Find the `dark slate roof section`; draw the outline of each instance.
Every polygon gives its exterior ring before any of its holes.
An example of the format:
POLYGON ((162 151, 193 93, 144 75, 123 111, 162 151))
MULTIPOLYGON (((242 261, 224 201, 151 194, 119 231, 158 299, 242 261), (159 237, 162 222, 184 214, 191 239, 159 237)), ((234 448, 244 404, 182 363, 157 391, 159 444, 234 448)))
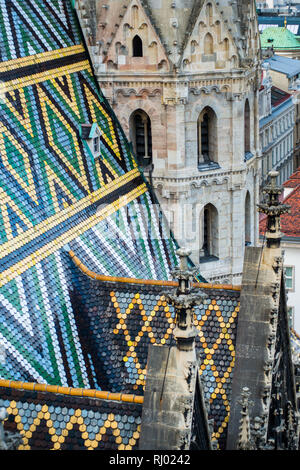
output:
MULTIPOLYGON (((149 344, 173 345, 174 311, 166 304, 163 294, 169 287, 148 283, 112 282, 93 280, 84 275, 78 269, 77 278, 73 281, 75 288, 73 295, 73 307, 80 340, 85 349, 84 356, 92 358, 95 383, 102 389, 117 392, 143 394, 146 376, 146 367, 149 344)), ((240 291, 214 288, 204 288, 208 296, 206 303, 196 308, 195 324, 200 331, 196 341, 197 354, 200 366, 199 370, 203 384, 203 392, 211 407, 210 416, 214 421, 213 439, 218 440, 220 447, 224 446, 230 407, 231 381, 235 359, 235 343, 239 306, 240 291)))
POLYGON ((137 450, 140 431, 142 404, 110 400, 103 400, 87 397, 75 396, 49 392, 0 387, 0 406, 5 408, 8 414, 4 430, 16 433, 21 433, 23 442, 17 450, 137 450))

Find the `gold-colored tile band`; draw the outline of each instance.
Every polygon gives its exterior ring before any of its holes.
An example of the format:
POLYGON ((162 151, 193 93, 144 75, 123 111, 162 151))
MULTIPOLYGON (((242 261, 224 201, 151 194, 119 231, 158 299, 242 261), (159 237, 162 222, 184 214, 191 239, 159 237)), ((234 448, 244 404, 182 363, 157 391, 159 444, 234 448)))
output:
POLYGON ((34 74, 24 78, 20 78, 12 80, 8 82, 0 82, 0 92, 1 94, 12 91, 21 87, 23 88, 43 82, 56 78, 59 78, 63 76, 84 70, 90 70, 90 65, 88 60, 78 62, 71 66, 69 65, 60 67, 54 70, 47 71, 34 74))
POLYGON ((132 403, 142 404, 144 400, 144 397, 131 394, 114 393, 110 392, 91 389, 64 387, 56 385, 41 384, 37 383, 16 381, 0 379, 0 387, 10 388, 14 389, 46 392, 71 396, 78 396, 88 398, 94 398, 106 400, 119 401, 123 402, 132 403))
POLYGON ((76 46, 67 47, 62 49, 54 50, 28 56, 22 58, 14 59, 0 63, 0 73, 6 71, 10 71, 29 66, 30 65, 42 63, 46 61, 57 59, 86 51, 82 45, 74 45, 76 46))
MULTIPOLYGON (((6 81, 0 81, 0 96, 3 96, 5 93, 10 92, 21 87, 23 88, 66 75, 84 70, 91 70, 89 60, 85 59, 69 65, 56 66, 57 68, 35 73, 32 73, 27 76, 6 81)), ((5 62, 0 64, 0 74, 6 72, 15 71, 25 67, 41 64, 53 60, 62 59, 72 55, 80 54, 85 52, 84 46, 80 45, 71 47, 30 56, 5 62)))
MULTIPOLYGON (((178 281, 171 281, 142 279, 122 277, 107 276, 96 273, 88 269, 88 267, 84 265, 71 249, 69 254, 76 266, 85 274, 89 277, 99 281, 127 283, 142 285, 154 285, 173 287, 178 287, 178 281)), ((217 289, 237 291, 241 291, 241 286, 237 286, 221 284, 197 283, 193 283, 193 287, 197 288, 212 289, 217 289)))
MULTIPOLYGON (((10 268, 4 271, 0 275, 0 287, 4 285, 38 263, 64 246, 104 219, 128 204, 147 191, 147 185, 143 183, 137 187, 123 197, 118 199, 110 204, 107 204, 103 209, 99 208, 94 215, 71 228, 41 248, 15 264, 10 268)), ((48 219, 31 230, 32 233, 25 237, 26 231, 23 238, 18 244, 10 242, 10 253, 27 242, 35 239, 33 235, 38 236, 42 233, 46 232, 57 224, 68 220, 70 216, 75 214, 91 204, 91 201, 95 201, 100 200, 106 194, 128 182, 139 174, 138 170, 131 170, 133 171, 119 178, 117 185, 115 179, 113 188, 109 187, 102 188, 75 204, 65 211, 60 214, 53 216, 53 220, 48 219)), ((5 256, 9 254, 4 245, 1 249, 5 256)))

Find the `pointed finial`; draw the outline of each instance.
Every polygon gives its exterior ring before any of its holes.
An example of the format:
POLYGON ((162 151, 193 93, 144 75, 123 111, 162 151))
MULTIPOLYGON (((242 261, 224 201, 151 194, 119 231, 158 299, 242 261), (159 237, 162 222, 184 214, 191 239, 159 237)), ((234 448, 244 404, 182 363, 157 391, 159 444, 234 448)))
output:
POLYGON ((272 248, 279 248, 282 235, 280 229, 280 217, 281 215, 290 211, 290 206, 280 203, 279 197, 283 190, 282 186, 277 186, 276 180, 279 174, 277 171, 271 171, 269 174, 270 179, 270 183, 264 187, 263 192, 267 197, 267 202, 258 205, 258 211, 267 215, 267 222, 266 233, 267 247, 272 248))
POLYGON ((173 333, 179 350, 190 351, 195 347, 195 339, 198 334, 198 330, 194 327, 194 306, 201 304, 207 296, 200 289, 194 290, 191 281, 194 277, 198 269, 196 268, 193 269, 188 266, 188 257, 191 252, 186 249, 179 249, 177 252, 180 262, 179 267, 176 268, 172 274, 178 281, 178 287, 175 292, 163 293, 168 303, 174 307, 176 317, 175 318, 175 326, 173 333))

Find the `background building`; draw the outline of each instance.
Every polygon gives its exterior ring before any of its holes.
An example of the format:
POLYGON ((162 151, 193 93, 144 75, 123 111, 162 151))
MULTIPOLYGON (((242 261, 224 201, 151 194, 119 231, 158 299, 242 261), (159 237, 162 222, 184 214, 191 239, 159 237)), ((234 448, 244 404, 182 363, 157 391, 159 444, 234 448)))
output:
MULTIPOLYGON (((294 134, 293 138, 294 142, 293 159, 293 170, 298 169, 300 162, 300 116, 299 93, 300 63, 300 61, 289 57, 285 57, 275 54, 264 61, 264 64, 269 68, 269 72, 273 85, 278 87, 283 91, 292 95, 295 109, 294 112, 294 134)), ((291 173, 291 172, 285 176, 288 177, 291 173)))
POLYGON ((261 31, 260 36, 262 49, 266 49, 270 47, 278 54, 292 58, 296 59, 300 59, 300 42, 298 37, 293 32, 289 30, 286 25, 282 27, 278 26, 270 26, 263 28, 261 26, 261 31))
POLYGON ((259 14, 263 14, 274 15, 278 14, 285 15, 297 15, 299 12, 300 5, 298 0, 267 0, 263 1, 257 1, 256 4, 259 14))
POLYGON ((99 0, 92 2, 77 2, 78 14, 86 34, 99 84, 114 110, 134 150, 138 160, 152 184, 178 242, 190 246, 194 263, 201 261, 204 278, 220 282, 227 281, 238 284, 241 278, 244 243, 257 243, 258 220, 255 208, 259 198, 259 138, 258 95, 260 84, 260 60, 259 37, 254 1, 231 3, 224 1, 181 1, 171 3, 139 0, 107 2, 99 0), (96 10, 97 28, 89 19, 96 10))
POLYGON ((290 94, 272 85, 272 80, 269 69, 269 62, 265 61, 262 84, 260 91, 260 139, 262 151, 262 157, 261 165, 262 177, 261 184, 265 185, 269 171, 273 169, 279 171, 278 181, 280 184, 286 180, 292 174, 293 170, 294 140, 295 112, 295 106, 293 98, 290 94))
POLYGON ((300 30, 299 32, 300 24, 300 16, 286 15, 281 15, 277 12, 273 13, 269 13, 267 16, 263 13, 258 14, 259 31, 261 32, 265 29, 269 27, 285 27, 297 37, 300 35, 300 30))
MULTIPOLYGON (((246 246, 242 284, 237 286, 197 282, 198 268, 192 269, 186 251, 179 248, 170 233, 151 189, 140 170, 120 124, 97 83, 78 21, 74 1, 7 0, 0 2, 0 77, 5 83, 0 116, 0 212, 0 448, 16 446, 21 450, 141 450, 147 448, 166 450, 255 449, 294 450, 299 448, 298 410, 295 378, 300 372, 293 362, 287 313, 279 218, 288 209, 277 200, 282 188, 276 186, 275 175, 267 188, 268 202, 258 207, 269 219, 265 247, 246 246), (16 432, 20 439, 18 445, 14 438, 16 432)), ((243 75, 249 78, 248 95, 250 100, 253 74, 241 67, 242 84, 233 70, 232 86, 246 85, 243 75)), ((244 117, 245 95, 230 102, 234 110, 242 109, 240 120, 244 117)), ((252 148, 240 138, 242 156, 252 148)), ((251 176, 251 155, 244 163, 251 176)), ((244 13, 245 1, 234 4, 244 13)), ((140 53, 141 41, 135 40, 136 53, 140 53)), ((246 107, 246 123, 249 113, 250 103, 246 107)), ((203 123, 211 121, 203 114, 203 123)))
POLYGON ((290 213, 282 217, 282 231, 284 234, 282 241, 282 246, 285 253, 285 272, 286 288, 288 296, 287 304, 288 306, 291 325, 299 335, 300 329, 300 300, 299 289, 298 287, 300 283, 300 169, 298 168, 284 184, 283 202, 290 205, 291 209, 290 213))

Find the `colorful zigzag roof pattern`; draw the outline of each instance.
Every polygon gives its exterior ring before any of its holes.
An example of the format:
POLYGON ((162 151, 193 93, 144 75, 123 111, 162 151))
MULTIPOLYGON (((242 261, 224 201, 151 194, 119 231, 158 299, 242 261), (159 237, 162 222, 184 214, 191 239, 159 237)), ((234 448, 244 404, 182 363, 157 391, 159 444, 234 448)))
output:
MULTIPOLYGON (((84 403, 77 397, 74 403, 62 395, 49 396, 48 389, 38 392, 21 384, 46 384, 50 386, 70 388, 72 396, 78 390, 105 391, 143 396, 146 373, 147 349, 149 344, 172 344, 173 314, 164 301, 162 292, 177 261, 176 246, 154 197, 136 163, 124 134, 108 103, 96 84, 74 10, 70 0, 0 0, 0 110, 0 375, 1 383, 0 406, 5 406, 9 415, 8 426, 19 430, 24 438, 21 448, 55 448, 137 448, 142 402, 126 406, 122 400, 111 402, 109 397, 95 403, 90 396, 84 403), (97 123, 101 136, 101 157, 95 159, 86 140, 81 138, 81 125, 97 123), (79 437, 76 444, 72 441, 75 427, 79 437), (98 274, 103 278, 91 280, 90 272, 98 274), (82 265, 88 267, 88 272, 81 272, 82 265), (10 380, 18 385, 10 388, 10 380)), ((210 416, 214 421, 214 439, 224 448, 230 408, 231 382, 235 356, 235 339, 239 305, 239 291, 234 289, 206 287, 210 290, 208 303, 196 311, 195 322, 199 330, 197 346, 205 394, 210 403, 210 416)))
POLYGON ((96 85, 71 2, 58 0, 0 1, 1 47, 0 79, 2 83, 0 123, 0 237, 1 244, 0 275, 0 337, 1 351, 0 374, 2 378, 83 387, 89 387, 90 379, 78 339, 71 300, 72 288, 72 272, 66 260, 70 248, 81 256, 86 264, 101 274, 160 279, 168 279, 170 270, 176 262, 175 245, 143 177, 138 169, 123 133, 109 106, 96 85), (101 158, 94 159, 88 145, 80 137, 81 124, 96 122, 101 132, 101 158))

